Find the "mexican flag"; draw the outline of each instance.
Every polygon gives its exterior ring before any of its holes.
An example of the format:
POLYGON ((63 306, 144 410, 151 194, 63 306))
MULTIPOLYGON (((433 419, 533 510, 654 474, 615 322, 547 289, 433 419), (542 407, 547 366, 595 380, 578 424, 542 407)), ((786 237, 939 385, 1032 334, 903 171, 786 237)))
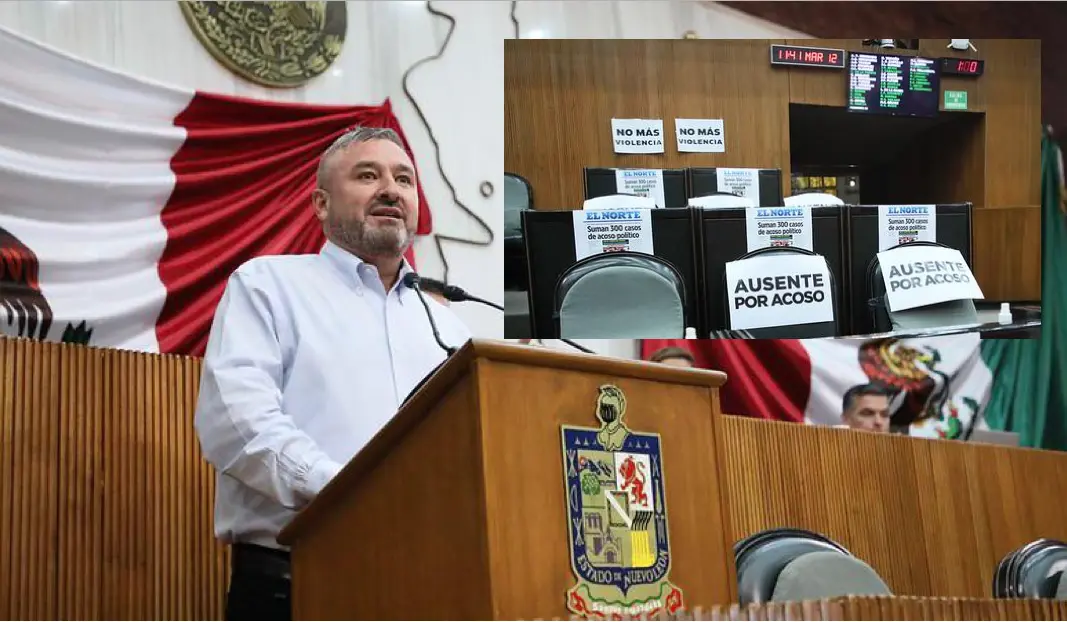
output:
MULTIPOLYGON (((311 208, 310 195, 320 154, 334 139, 355 125, 389 127, 404 135, 388 101, 378 106, 316 106, 249 100, 173 88, 112 71, 32 42, 0 27, 0 227, 0 334, 137 350, 196 355, 203 353, 214 311, 230 273, 254 256, 319 252, 325 239, 311 208)), ((430 210, 420 187, 420 236, 431 232, 430 210)))
POLYGON ((717 340, 646 340, 641 344, 644 359, 663 346, 680 346, 692 352, 699 367, 725 371, 729 377, 720 394, 723 413, 727 414, 826 425, 842 425, 843 396, 850 387, 871 382, 881 383, 895 392, 890 404, 893 425, 899 432, 921 437, 958 438, 971 426, 982 426, 983 407, 987 403, 994 379, 982 357, 978 334, 919 339, 717 340))
POLYGON ((993 370, 996 380, 986 413, 986 420, 993 429, 1006 430, 1019 433, 1021 445, 1067 451, 1067 333, 1067 202, 1065 198, 1063 157, 1047 130, 1042 141, 1042 327, 1040 339, 1018 340, 987 340, 982 345, 982 355, 993 370))

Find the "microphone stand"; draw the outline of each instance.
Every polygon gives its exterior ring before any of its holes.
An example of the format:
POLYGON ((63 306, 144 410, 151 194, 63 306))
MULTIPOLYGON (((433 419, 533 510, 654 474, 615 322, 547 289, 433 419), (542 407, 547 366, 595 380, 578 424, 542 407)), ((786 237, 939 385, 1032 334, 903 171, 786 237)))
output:
POLYGON ((433 336, 437 344, 445 351, 447 356, 450 356, 456 352, 457 348, 446 345, 442 339, 432 313, 422 291, 420 283, 420 277, 415 273, 408 273, 404 278, 404 283, 415 292, 424 309, 432 331, 433 336))
POLYGON ((440 348, 445 351, 446 355, 445 361, 439 364, 429 373, 425 375, 401 403, 401 407, 407 403, 425 384, 448 360, 458 349, 444 343, 441 337, 432 313, 420 287, 420 277, 415 273, 408 273, 404 278, 404 284, 413 290, 420 301, 426 313, 434 339, 440 348))
MULTIPOLYGON (((501 311, 505 311, 504 307, 497 304, 472 295, 468 293, 460 287, 453 285, 448 285, 432 279, 422 278, 421 280, 431 286, 435 292, 439 293, 448 300, 454 302, 465 302, 467 301, 479 303, 501 311)), ((562 338, 559 340, 584 353, 591 354, 596 354, 595 352, 571 340, 562 338)))

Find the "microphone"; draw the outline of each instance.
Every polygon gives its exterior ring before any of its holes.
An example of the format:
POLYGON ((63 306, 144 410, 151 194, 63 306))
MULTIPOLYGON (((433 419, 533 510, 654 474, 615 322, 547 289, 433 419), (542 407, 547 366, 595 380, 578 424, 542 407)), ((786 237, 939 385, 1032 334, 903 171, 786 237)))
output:
MULTIPOLYGON (((472 295, 468 293, 458 286, 452 285, 448 285, 438 280, 426 277, 419 277, 420 283, 426 291, 440 295, 446 299, 453 302, 464 302, 468 301, 475 302, 486 305, 501 311, 505 311, 504 307, 472 295)), ((591 354, 596 354, 595 352, 568 339, 561 339, 559 340, 584 353, 591 354)))
POLYGON ((435 340, 440 347, 445 351, 447 356, 450 356, 456 352, 457 348, 446 345, 442 340, 437 326, 432 313, 420 287, 421 278, 417 273, 409 272, 403 278, 403 284, 415 292, 425 310, 435 340))
POLYGON ((456 285, 448 285, 438 280, 426 277, 420 277, 421 285, 426 291, 438 294, 442 296, 446 299, 453 302, 463 302, 468 301, 477 302, 494 308, 501 311, 505 310, 503 306, 497 304, 472 295, 456 285))

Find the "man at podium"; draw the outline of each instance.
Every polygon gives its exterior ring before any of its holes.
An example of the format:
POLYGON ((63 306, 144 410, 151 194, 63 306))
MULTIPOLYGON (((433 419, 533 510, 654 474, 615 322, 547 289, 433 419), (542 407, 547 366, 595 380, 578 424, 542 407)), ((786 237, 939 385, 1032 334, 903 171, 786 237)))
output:
POLYGON ((244 264, 231 275, 214 320, 204 360, 195 423, 204 456, 217 470, 215 534, 232 547, 232 573, 226 601, 227 620, 282 620, 291 618, 289 557, 275 539, 284 526, 309 503, 381 427, 395 414, 406 395, 447 357, 431 331, 430 313, 444 343, 456 348, 469 339, 470 332, 448 308, 428 298, 424 307, 418 291, 404 284, 403 276, 413 270, 402 256, 412 243, 418 219, 418 196, 414 165, 395 131, 376 128, 357 128, 341 136, 322 155, 311 203, 328 240, 319 255, 259 257, 244 264))

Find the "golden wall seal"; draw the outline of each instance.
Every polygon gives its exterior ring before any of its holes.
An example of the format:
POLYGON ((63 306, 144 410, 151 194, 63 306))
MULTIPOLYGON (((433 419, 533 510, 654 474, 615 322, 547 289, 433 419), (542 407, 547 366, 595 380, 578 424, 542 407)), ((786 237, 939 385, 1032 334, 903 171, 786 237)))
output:
POLYGON ((343 45, 347 28, 346 4, 342 1, 318 1, 306 2, 284 1, 263 2, 255 1, 217 1, 186 0, 178 3, 188 23, 199 40, 219 62, 242 77, 259 84, 274 87, 297 87, 324 72, 339 55, 343 45))

